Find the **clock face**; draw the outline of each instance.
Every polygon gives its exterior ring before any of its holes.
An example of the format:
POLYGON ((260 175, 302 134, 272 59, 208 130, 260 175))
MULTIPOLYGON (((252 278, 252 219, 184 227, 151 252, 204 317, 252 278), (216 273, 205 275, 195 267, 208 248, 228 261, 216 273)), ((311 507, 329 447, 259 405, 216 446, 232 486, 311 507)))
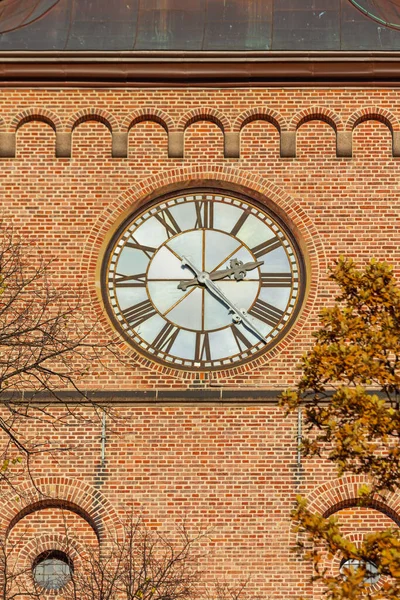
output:
POLYGON ((300 306, 304 288, 302 259, 292 237, 279 220, 262 208, 243 198, 199 191, 169 198, 133 216, 119 229, 106 253, 102 274, 103 298, 108 312, 115 326, 128 342, 140 352, 163 364, 191 370, 218 369, 235 366, 249 360, 271 348, 291 326, 300 306))

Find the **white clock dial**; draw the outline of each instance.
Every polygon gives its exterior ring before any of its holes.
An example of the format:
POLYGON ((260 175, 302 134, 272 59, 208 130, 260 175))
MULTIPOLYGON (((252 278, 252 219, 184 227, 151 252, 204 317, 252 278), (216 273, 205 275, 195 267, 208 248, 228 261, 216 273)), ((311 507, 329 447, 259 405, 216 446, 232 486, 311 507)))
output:
POLYGON ((103 267, 102 284, 104 301, 114 325, 130 344, 156 361, 186 369, 220 369, 247 361, 270 348, 277 342, 293 323, 303 297, 304 277, 301 256, 291 235, 277 218, 252 202, 238 197, 200 191, 162 201, 131 217, 116 234, 108 249, 103 267))

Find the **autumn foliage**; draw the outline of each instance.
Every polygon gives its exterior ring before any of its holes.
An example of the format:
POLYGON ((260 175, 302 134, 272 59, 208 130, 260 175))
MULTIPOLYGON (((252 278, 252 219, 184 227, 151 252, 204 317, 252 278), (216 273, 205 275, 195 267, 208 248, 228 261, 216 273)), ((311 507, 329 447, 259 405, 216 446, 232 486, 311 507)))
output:
MULTIPOLYGON (((387 264, 373 260, 361 271, 351 259, 341 258, 331 271, 330 276, 340 290, 333 306, 322 310, 320 317, 320 328, 314 333, 315 345, 302 359, 302 376, 295 390, 288 390, 282 394, 281 402, 289 413, 303 407, 307 435, 301 444, 304 457, 322 456, 337 465, 338 476, 348 473, 363 474, 369 483, 359 490, 359 505, 373 506, 376 500, 384 501, 386 493, 399 491, 400 480, 400 292, 391 267, 387 264)), ((303 556, 313 562, 315 575, 314 579, 321 583, 329 600, 397 600, 400 596, 400 536, 397 528, 367 535, 361 544, 350 542, 341 532, 337 518, 333 516, 327 518, 309 511, 305 499, 299 498, 293 516, 300 535, 298 549, 303 556), (334 577, 324 570, 324 558, 338 556, 350 566, 334 577), (371 564, 376 565, 379 575, 379 582, 372 584, 368 577, 368 570, 371 564)))

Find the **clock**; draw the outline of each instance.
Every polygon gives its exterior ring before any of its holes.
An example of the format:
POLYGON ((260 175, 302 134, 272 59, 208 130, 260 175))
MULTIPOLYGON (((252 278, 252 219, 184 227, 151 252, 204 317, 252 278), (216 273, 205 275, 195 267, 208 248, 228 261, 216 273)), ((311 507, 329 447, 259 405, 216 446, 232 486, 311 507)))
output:
POLYGON ((250 360, 271 349, 293 325, 304 297, 305 277, 302 257, 294 238, 281 220, 260 204, 241 196, 198 190, 162 199, 131 216, 116 232, 105 254, 102 269, 102 293, 105 306, 112 323, 125 340, 140 353, 162 364, 188 370, 213 370, 233 367, 250 360))

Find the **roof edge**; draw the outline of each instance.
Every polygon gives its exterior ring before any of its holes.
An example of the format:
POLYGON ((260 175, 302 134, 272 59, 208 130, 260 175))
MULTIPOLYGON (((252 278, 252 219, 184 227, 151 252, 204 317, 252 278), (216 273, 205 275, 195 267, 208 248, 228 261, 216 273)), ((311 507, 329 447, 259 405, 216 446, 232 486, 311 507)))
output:
POLYGON ((39 86, 124 87, 209 86, 214 87, 247 86, 294 86, 298 85, 363 86, 400 86, 400 52, 261 52, 89 52, 39 52, 0 52, 0 86, 35 87, 39 86))

